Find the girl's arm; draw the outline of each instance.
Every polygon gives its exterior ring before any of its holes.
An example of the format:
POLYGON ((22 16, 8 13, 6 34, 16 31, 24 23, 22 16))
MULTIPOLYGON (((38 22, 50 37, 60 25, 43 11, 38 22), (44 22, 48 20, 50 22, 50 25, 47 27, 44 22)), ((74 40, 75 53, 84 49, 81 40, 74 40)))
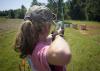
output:
POLYGON ((57 35, 55 39, 51 44, 50 47, 47 52, 47 59, 49 64, 58 65, 63 65, 68 64, 71 58, 71 52, 68 44, 61 36, 57 35))

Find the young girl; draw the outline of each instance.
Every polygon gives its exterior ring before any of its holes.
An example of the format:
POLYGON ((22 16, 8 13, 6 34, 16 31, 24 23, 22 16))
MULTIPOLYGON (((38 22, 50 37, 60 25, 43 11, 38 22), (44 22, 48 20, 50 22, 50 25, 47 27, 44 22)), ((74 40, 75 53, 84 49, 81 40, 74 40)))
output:
POLYGON ((20 32, 18 34, 16 38, 15 46, 15 50, 19 51, 20 53, 20 57, 23 58, 27 57, 31 60, 32 64, 31 64, 33 71, 66 71, 65 64, 66 66, 69 62, 71 58, 71 54, 69 46, 67 42, 59 35, 60 31, 59 31, 55 34, 51 34, 48 36, 52 22, 54 18, 54 15, 52 13, 47 7, 43 6, 38 6, 34 5, 36 6, 31 7, 26 13, 24 20, 24 22, 21 26, 20 28, 20 32), (52 37, 53 38, 55 37, 54 41, 52 41, 52 37))

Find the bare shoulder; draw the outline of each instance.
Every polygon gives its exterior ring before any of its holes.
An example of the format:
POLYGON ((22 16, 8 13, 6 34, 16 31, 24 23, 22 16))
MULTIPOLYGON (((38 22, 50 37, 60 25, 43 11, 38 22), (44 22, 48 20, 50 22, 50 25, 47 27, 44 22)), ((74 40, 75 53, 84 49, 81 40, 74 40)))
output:
POLYGON ((50 46, 50 47, 47 52, 47 59, 50 64, 59 65, 64 65, 69 63, 71 58, 71 53, 69 44, 61 37, 59 36, 57 36, 55 40, 54 40, 50 46))

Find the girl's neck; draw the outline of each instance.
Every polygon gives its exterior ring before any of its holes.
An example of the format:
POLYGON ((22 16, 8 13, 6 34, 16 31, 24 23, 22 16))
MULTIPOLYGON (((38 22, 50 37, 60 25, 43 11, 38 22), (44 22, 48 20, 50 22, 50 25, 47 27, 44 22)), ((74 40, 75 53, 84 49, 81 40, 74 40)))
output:
POLYGON ((48 41, 47 36, 43 36, 43 35, 39 37, 39 43, 42 43, 48 45, 52 43, 48 41))
POLYGON ((39 37, 39 41, 42 42, 46 42, 47 41, 46 36, 42 36, 44 35, 40 36, 39 37))

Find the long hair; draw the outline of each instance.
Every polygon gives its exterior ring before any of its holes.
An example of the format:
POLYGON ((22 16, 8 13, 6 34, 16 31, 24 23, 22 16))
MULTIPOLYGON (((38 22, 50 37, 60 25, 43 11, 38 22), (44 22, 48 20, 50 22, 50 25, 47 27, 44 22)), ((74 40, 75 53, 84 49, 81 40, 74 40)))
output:
POLYGON ((16 37, 15 43, 14 48, 15 46, 15 51, 20 52, 20 56, 21 58, 25 58, 27 55, 31 55, 38 41, 39 37, 39 33, 41 32, 43 25, 42 23, 42 25, 35 22, 34 23, 29 20, 25 20, 27 21, 23 22, 23 24, 22 24, 16 37))
POLYGON ((25 20, 22 24, 17 35, 15 42, 15 46, 14 46, 16 51, 19 51, 20 52, 20 56, 21 58, 25 58, 27 55, 31 55, 34 49, 37 44, 37 42, 38 42, 40 37, 39 37, 41 32, 42 33, 43 33, 43 29, 46 25, 47 23, 51 23, 55 15, 53 14, 52 13, 47 7, 43 6, 34 6, 30 8, 26 13, 24 19, 25 20))

